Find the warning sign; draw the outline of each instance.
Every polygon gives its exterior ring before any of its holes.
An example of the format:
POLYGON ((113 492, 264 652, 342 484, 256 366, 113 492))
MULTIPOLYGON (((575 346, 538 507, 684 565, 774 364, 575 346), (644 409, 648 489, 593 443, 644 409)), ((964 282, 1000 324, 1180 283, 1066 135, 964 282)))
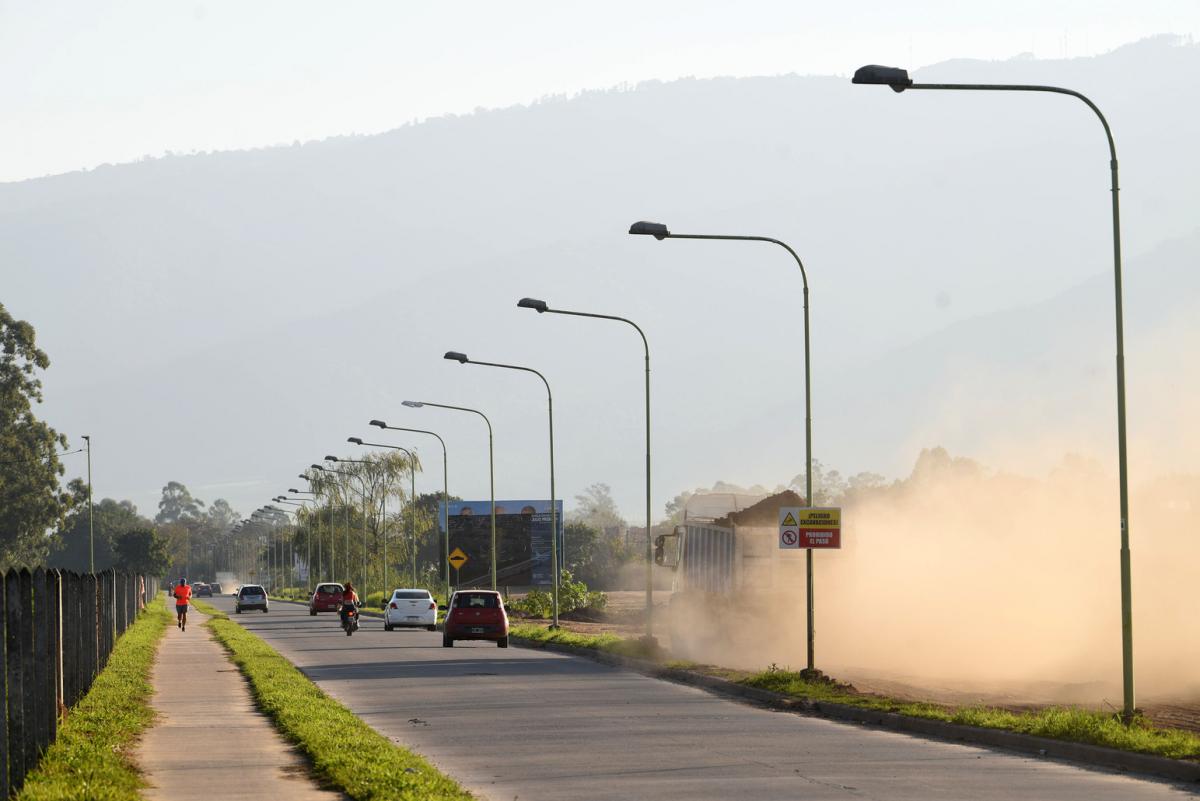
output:
POLYGON ((779 549, 798 549, 800 537, 798 523, 799 507, 784 507, 779 510, 779 549))
POLYGON ((840 508, 781 507, 779 511, 779 548, 785 549, 840 548, 840 508))
POLYGON ((456 569, 460 569, 468 560, 467 556, 460 548, 456 548, 449 554, 448 559, 450 565, 456 569))

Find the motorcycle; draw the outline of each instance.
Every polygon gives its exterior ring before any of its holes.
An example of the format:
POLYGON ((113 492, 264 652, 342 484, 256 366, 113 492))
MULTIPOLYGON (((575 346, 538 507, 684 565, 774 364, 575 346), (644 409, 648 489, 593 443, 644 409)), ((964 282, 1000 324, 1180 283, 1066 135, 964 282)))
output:
POLYGON ((344 614, 342 626, 347 636, 351 636, 359 627, 359 618, 358 609, 361 605, 361 603, 350 606, 344 610, 344 614))

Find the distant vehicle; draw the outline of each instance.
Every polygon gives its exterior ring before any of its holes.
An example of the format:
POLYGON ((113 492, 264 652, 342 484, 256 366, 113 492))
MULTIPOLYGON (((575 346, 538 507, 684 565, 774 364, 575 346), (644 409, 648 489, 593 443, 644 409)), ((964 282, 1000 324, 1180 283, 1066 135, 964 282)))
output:
POLYGON ((199 583, 194 586, 194 592, 196 597, 213 597, 213 590, 211 585, 204 583, 199 583))
POLYGON ((319 584, 310 599, 309 614, 314 617, 318 612, 340 612, 343 594, 343 586, 338 583, 319 584))
POLYGON ((500 648, 507 648, 509 643, 509 623, 500 593, 494 591, 471 590, 455 592, 451 597, 443 631, 443 647, 453 647, 455 640, 494 640, 500 648))
POLYGON ((384 629, 389 632, 398 627, 423 627, 430 631, 436 631, 436 621, 437 609, 435 601, 427 590, 419 589, 396 589, 385 608, 384 615, 384 629))
POLYGON ((219 595, 224 594, 224 592, 221 584, 216 582, 208 584, 211 590, 211 594, 215 595, 219 595))
POLYGON ((258 609, 265 613, 269 612, 267 595, 263 587, 256 585, 242 585, 237 593, 235 604, 235 612, 239 614, 246 610, 258 609))

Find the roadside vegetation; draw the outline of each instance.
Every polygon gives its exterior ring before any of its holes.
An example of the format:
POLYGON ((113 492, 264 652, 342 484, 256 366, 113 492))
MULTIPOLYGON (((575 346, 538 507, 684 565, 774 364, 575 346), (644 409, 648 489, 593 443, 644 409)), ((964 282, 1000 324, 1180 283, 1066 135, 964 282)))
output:
POLYGON ((257 704, 275 723, 278 729, 307 755, 319 780, 358 801, 466 800, 473 796, 419 756, 390 742, 338 702, 328 696, 279 653, 212 606, 197 601, 194 606, 211 617, 207 625, 248 680, 257 704))
POLYGON ((85 697, 70 710, 60 725, 57 738, 46 752, 37 768, 28 775, 22 790, 14 797, 18 801, 136 801, 144 784, 129 756, 129 751, 141 733, 153 722, 154 714, 150 702, 152 692, 149 677, 160 639, 172 618, 162 597, 151 601, 139 618, 118 640, 107 664, 85 697))
POLYGON ((859 691, 852 686, 816 673, 789 670, 773 665, 763 672, 753 673, 669 659, 668 655, 638 639, 624 638, 608 633, 592 635, 534 625, 517 625, 512 628, 511 636, 531 644, 552 643, 612 653, 653 661, 662 667, 708 675, 740 685, 773 692, 786 697, 812 702, 827 702, 964 725, 1004 730, 1061 740, 1084 743, 1178 759, 1200 760, 1200 735, 1188 731, 1157 727, 1140 717, 1128 726, 1123 724, 1118 714, 1071 707, 1055 707, 1039 710, 1016 712, 984 706, 952 706, 910 701, 859 691))

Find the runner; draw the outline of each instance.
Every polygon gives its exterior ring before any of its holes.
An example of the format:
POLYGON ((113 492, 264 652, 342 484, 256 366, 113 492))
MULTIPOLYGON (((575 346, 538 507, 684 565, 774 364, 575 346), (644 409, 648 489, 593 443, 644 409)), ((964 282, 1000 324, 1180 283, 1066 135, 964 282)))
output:
POLYGON ((177 624, 181 630, 186 630, 186 619, 188 607, 188 603, 191 596, 191 588, 186 582, 185 578, 180 578, 178 584, 174 589, 172 593, 176 602, 177 624))

